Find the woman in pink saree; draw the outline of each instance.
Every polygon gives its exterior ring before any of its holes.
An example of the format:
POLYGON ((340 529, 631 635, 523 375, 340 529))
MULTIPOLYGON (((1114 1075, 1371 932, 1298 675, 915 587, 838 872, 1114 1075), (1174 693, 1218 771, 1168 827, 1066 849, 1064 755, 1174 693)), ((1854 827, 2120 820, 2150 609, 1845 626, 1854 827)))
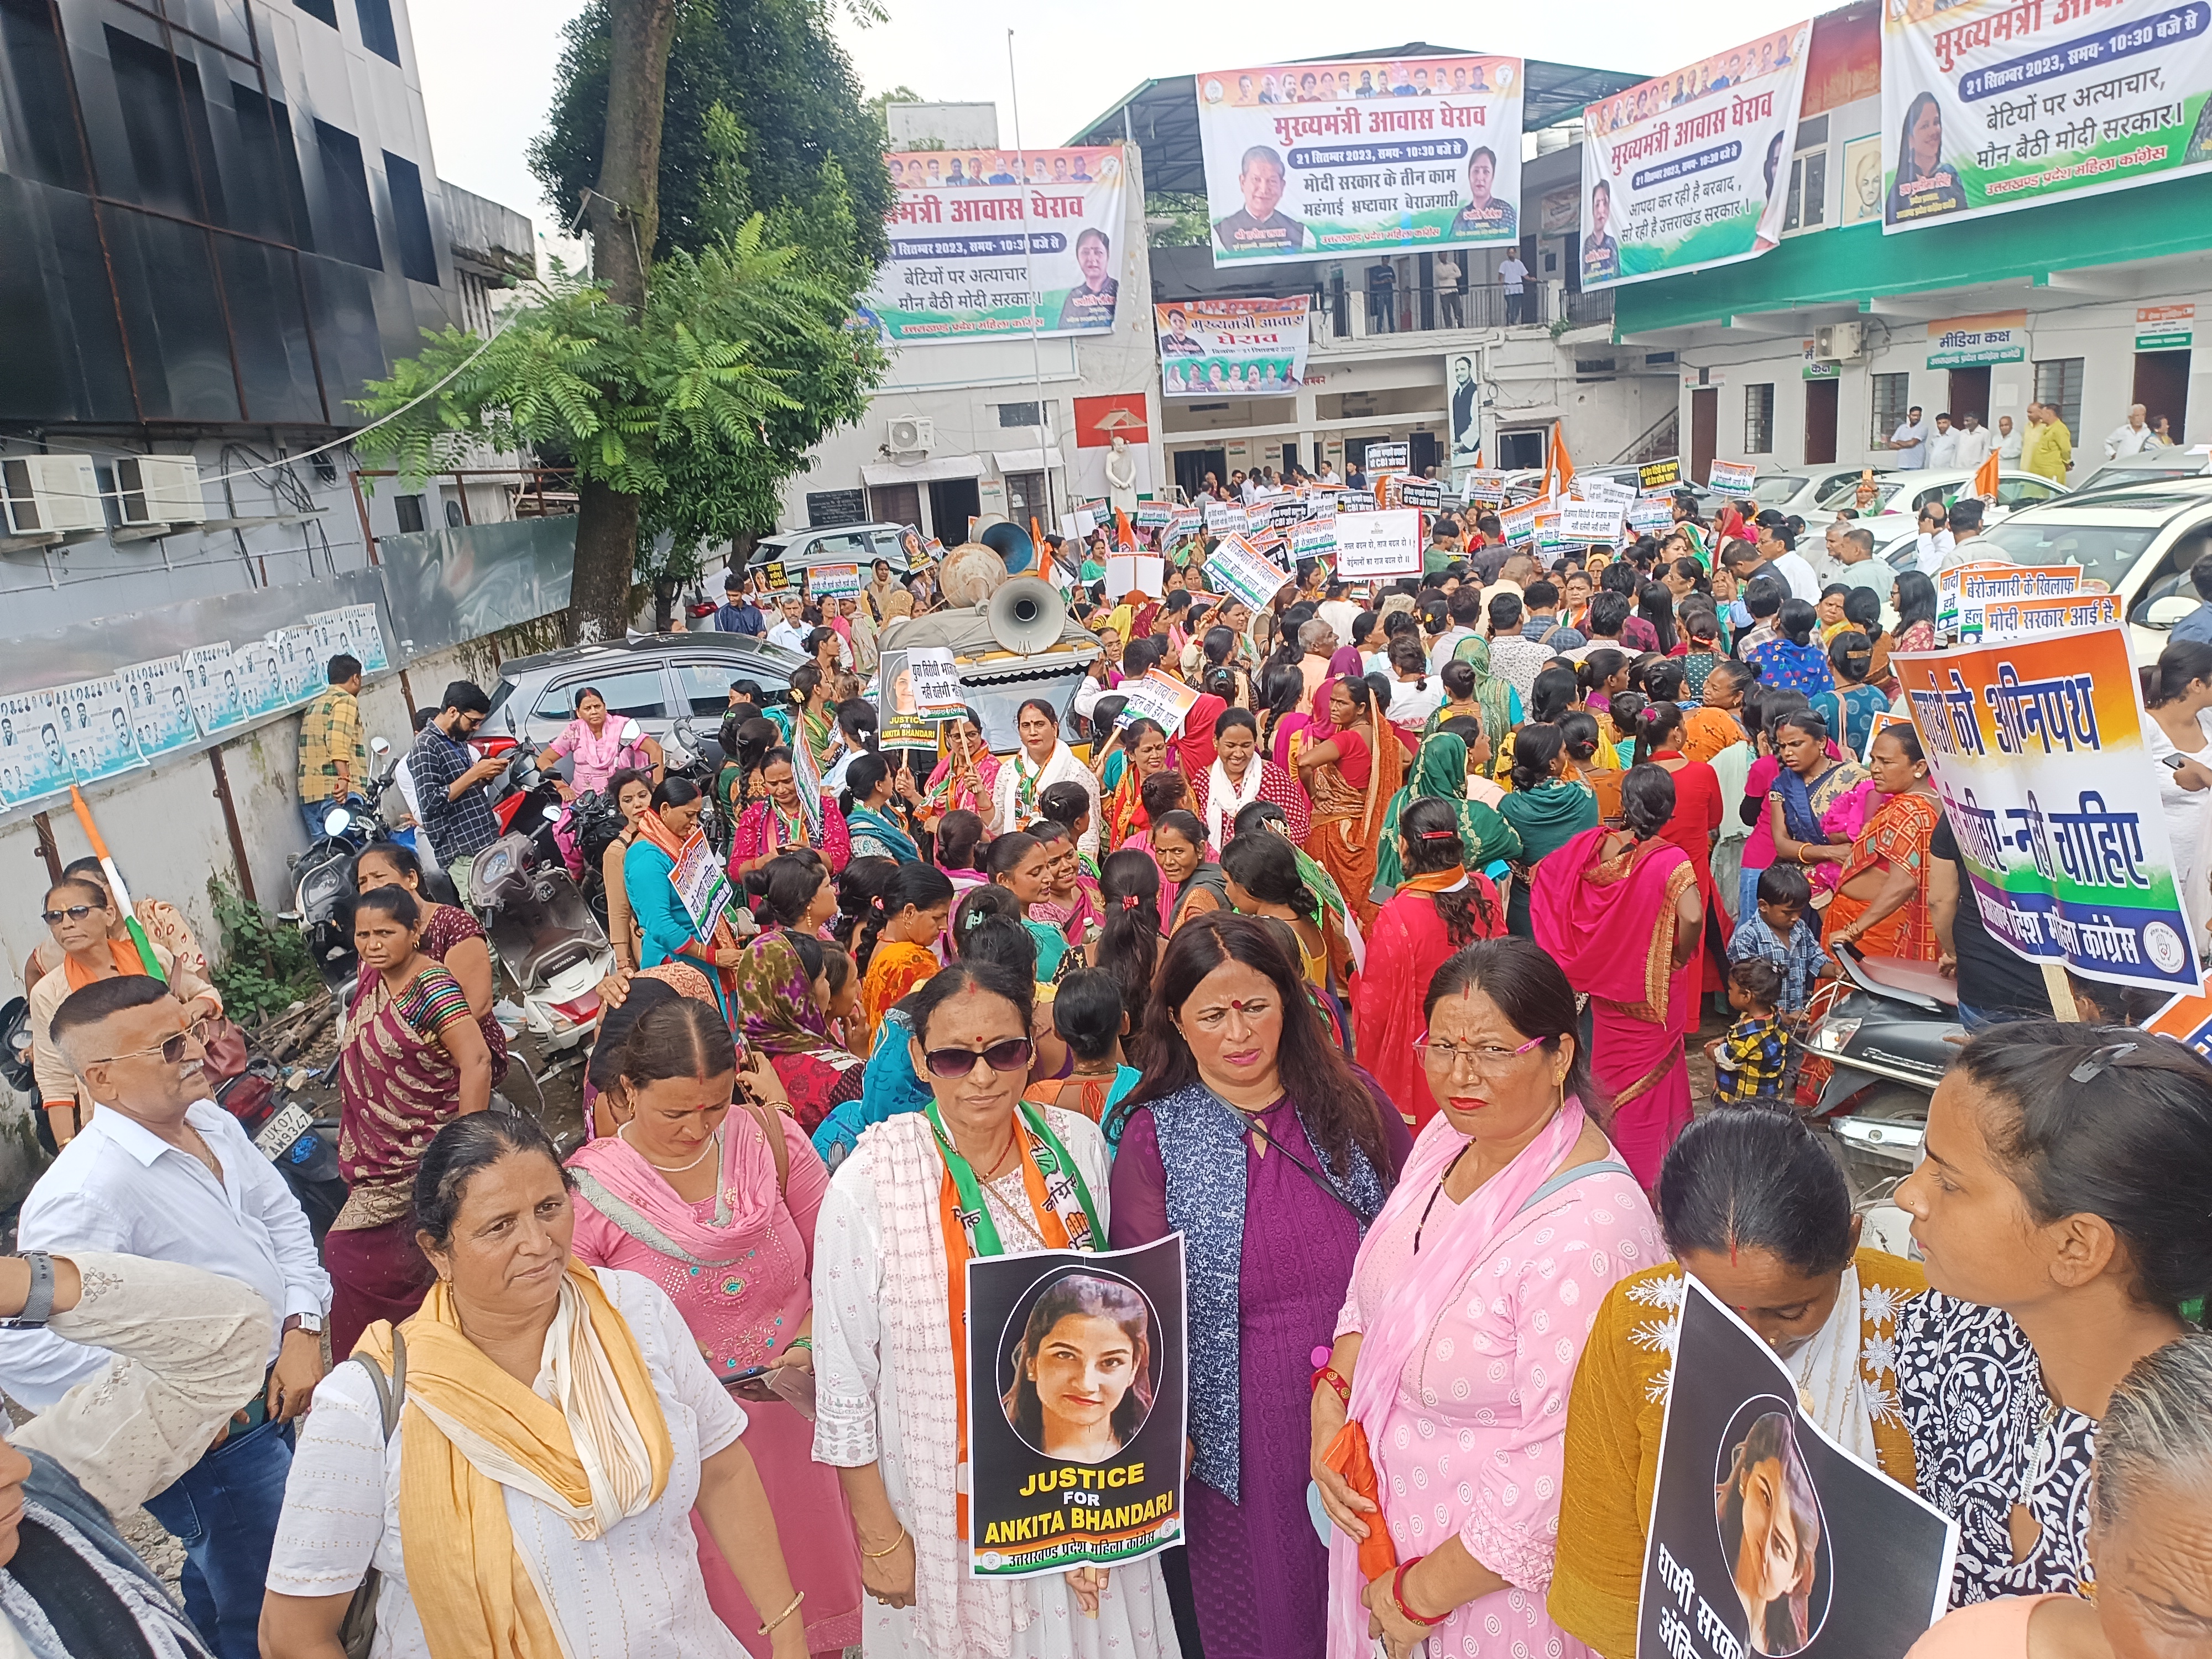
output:
POLYGON ((1622 785, 1626 828, 1584 830, 1539 865, 1530 904, 1534 938, 1560 965, 1577 993, 1588 995, 1593 1019, 1592 1066, 1601 1091, 1613 1101, 1612 1138, 1640 1184, 1651 1190, 1667 1151, 1693 1116, 1683 1040, 1698 1024, 1700 975, 1697 959, 1703 913, 1694 868, 1680 848, 1663 838, 1675 805, 1674 779, 1656 764, 1632 767, 1622 785))

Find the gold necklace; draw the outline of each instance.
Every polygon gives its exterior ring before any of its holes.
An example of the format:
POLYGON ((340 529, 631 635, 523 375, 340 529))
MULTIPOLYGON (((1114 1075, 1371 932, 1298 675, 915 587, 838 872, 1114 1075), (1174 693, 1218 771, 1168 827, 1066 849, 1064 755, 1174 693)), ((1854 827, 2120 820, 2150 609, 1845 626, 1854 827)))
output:
POLYGON ((625 1124, 617 1127, 617 1135, 653 1170, 662 1173, 682 1173, 697 1166, 710 1152, 718 1151, 721 1145, 722 1132, 717 1128, 700 1154, 685 1164, 679 1166, 661 1165, 647 1158, 629 1139, 625 1132, 629 1126, 625 1124))

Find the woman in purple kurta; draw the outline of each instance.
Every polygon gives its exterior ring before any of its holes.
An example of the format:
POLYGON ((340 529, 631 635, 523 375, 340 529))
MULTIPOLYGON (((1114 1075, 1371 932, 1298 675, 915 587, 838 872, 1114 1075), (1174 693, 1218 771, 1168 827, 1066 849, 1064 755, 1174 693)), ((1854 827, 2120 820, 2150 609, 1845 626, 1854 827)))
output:
POLYGON ((1364 1230, 1379 1209, 1411 1143, 1401 1114, 1341 1055, 1305 990, 1297 962, 1266 921, 1218 912, 1195 917, 1174 936, 1164 955, 1145 1030, 1159 1034, 1151 1066, 1135 1092, 1113 1169, 1110 1241, 1117 1249, 1183 1231, 1189 1267, 1191 1437, 1196 1449, 1188 1507, 1188 1563, 1199 1635, 1209 1659, 1320 1659, 1326 1641, 1326 1553, 1306 1506, 1312 1352, 1329 1344, 1364 1230))

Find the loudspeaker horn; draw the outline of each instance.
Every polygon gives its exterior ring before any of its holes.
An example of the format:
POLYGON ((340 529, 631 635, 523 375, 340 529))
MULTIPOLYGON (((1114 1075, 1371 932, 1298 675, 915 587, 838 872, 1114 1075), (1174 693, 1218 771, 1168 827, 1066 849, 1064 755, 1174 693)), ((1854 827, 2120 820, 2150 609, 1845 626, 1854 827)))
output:
POLYGON ((999 554, 1010 574, 1018 574, 1031 568, 1036 558, 1036 550, 1030 535, 1011 520, 998 520, 982 526, 975 538, 999 554))
POLYGON ((1043 651, 1059 641, 1066 621, 1066 605, 1059 591, 1049 583, 1035 577, 1014 577, 992 595, 986 617, 993 637, 1002 648, 1023 655, 1043 651))

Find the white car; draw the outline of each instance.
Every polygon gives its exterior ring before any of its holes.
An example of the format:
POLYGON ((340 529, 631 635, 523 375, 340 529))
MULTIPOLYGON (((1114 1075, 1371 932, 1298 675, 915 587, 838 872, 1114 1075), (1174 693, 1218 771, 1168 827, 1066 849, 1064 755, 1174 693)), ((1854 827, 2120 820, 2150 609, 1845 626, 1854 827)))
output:
MULTIPOLYGON (((1866 469, 1857 465, 1842 466, 1832 464, 1764 473, 1753 480, 1751 491, 1752 509, 1747 518, 1771 508, 1814 522, 1816 511, 1823 523, 1835 507, 1851 504, 1851 495, 1866 469)), ((1877 478, 1883 477, 1887 469, 1875 467, 1877 478)))
MULTIPOLYGON (((1916 522, 1920 509, 1931 501, 1948 502, 1972 488, 1973 469, 1915 470, 1876 474, 1874 501, 1869 507, 1857 505, 1856 471, 1849 486, 1830 490, 1812 511, 1801 512, 1810 529, 1822 529, 1841 507, 1856 507, 1862 520, 1898 516, 1916 522)), ((1997 514, 2049 501, 2067 493, 2067 486, 2025 471, 2001 469, 1995 510, 1997 514)))

